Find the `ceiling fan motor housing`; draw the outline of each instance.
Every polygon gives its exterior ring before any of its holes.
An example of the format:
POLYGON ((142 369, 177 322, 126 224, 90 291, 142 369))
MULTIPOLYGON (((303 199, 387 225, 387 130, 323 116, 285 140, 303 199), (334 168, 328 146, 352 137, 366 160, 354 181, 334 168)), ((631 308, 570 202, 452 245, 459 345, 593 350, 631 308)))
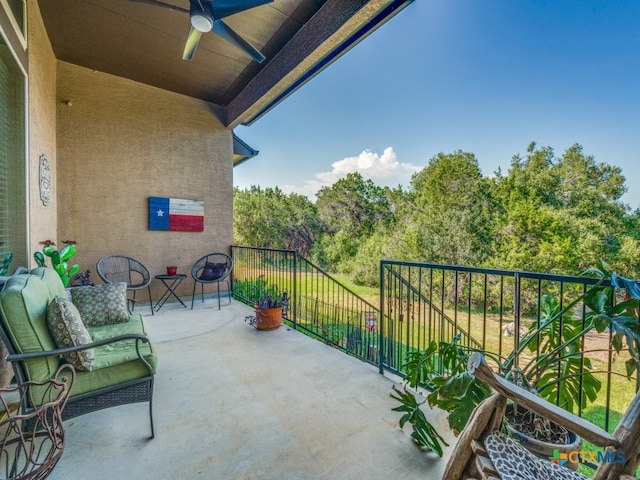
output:
POLYGON ((201 32, 209 32, 213 27, 214 20, 212 16, 199 4, 201 2, 191 2, 190 7, 190 17, 191 25, 197 30, 201 32))

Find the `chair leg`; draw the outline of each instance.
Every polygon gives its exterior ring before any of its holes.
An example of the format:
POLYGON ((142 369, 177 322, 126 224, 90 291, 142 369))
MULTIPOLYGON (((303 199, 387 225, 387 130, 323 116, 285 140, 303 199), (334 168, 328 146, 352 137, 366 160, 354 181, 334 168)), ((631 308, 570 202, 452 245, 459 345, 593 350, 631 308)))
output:
POLYGON ((153 416, 153 408, 152 410, 153 403, 153 399, 151 398, 149 402, 149 413, 150 419, 151 435, 150 439, 156 438, 155 437, 154 427, 153 416))
POLYGON ((136 299, 136 290, 133 290, 133 301, 131 311, 132 313, 135 309, 136 299))
POLYGON ((192 299, 191 308, 192 310, 194 305, 195 291, 197 282, 194 281, 193 291, 192 294, 192 299))
POLYGON ((217 292, 218 302, 218 306, 219 310, 221 309, 220 292, 220 282, 216 282, 217 286, 217 292))
POLYGON ((149 300, 151 311, 152 315, 154 315, 153 301, 152 301, 150 285, 148 285, 147 288, 148 288, 149 300))

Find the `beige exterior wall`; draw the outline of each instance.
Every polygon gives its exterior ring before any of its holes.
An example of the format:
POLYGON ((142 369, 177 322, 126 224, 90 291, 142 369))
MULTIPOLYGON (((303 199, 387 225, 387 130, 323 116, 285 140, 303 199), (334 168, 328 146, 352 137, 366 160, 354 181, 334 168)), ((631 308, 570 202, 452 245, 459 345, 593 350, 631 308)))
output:
MULTIPOLYGON (((190 267, 199 256, 216 251, 228 252, 232 239, 232 133, 219 123, 209 103, 63 62, 57 62, 57 120, 56 191, 58 206, 58 239, 73 239, 79 244, 76 259, 82 270, 90 268, 94 282, 101 283, 96 272, 96 261, 105 254, 122 254, 134 257, 147 265, 153 275, 165 273, 167 265, 177 265, 179 273, 189 274, 190 267), (148 196, 161 196, 205 201, 205 226, 203 233, 152 231, 148 229, 148 196)), ((190 295, 193 283, 189 276, 179 293, 190 295)), ((160 285, 155 280, 152 284, 154 297, 160 296, 160 285)))
MULTIPOLYGON (((167 265, 177 265, 180 273, 189 274, 190 267, 198 257, 213 251, 228 252, 232 239, 232 132, 223 127, 213 112, 213 106, 202 101, 56 60, 37 5, 37 0, 28 0, 28 150, 29 231, 30 257, 41 248, 40 241, 50 238, 62 247, 61 240, 72 239, 78 243, 78 252, 74 260, 84 269, 91 269, 93 282, 101 283, 96 272, 96 262, 103 255, 117 253, 133 256, 147 265, 153 275, 165 273, 167 265), (205 231, 201 233, 149 231, 148 226, 148 196, 160 196, 203 200, 205 207, 205 231), (53 196, 48 206, 43 205, 39 192, 39 156, 47 155, 51 167, 53 196)), ((188 278, 179 292, 184 295, 191 293, 193 282, 188 278)), ((159 281, 152 283, 154 298, 161 294, 159 281)))
POLYGON ((57 203, 55 198, 56 184, 56 104, 55 100, 56 90, 56 60, 44 26, 36 0, 28 0, 27 7, 29 75, 28 84, 28 156, 29 222, 30 266, 35 266, 32 257, 33 252, 41 248, 38 242, 47 239, 57 241, 57 203), (40 198, 39 189, 39 158, 42 153, 46 155, 50 163, 52 180, 53 196, 48 206, 44 206, 40 198))

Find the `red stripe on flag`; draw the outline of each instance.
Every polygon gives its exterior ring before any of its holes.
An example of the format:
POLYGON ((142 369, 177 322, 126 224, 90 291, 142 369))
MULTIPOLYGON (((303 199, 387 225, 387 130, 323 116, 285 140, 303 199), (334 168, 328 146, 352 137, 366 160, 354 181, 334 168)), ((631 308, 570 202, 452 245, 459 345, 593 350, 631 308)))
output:
POLYGON ((169 217, 169 230, 174 231, 183 231, 204 232, 204 216, 182 215, 175 215, 171 214, 169 217))

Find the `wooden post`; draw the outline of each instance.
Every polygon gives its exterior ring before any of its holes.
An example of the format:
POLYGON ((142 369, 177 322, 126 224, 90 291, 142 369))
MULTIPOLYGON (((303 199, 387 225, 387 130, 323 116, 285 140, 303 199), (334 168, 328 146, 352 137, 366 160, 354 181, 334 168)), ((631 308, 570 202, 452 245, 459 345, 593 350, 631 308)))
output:
POLYGON ((494 373, 489 367, 481 354, 477 352, 470 356, 468 363, 468 371, 486 383, 501 395, 513 400, 518 404, 548 419, 565 427, 593 443, 603 447, 609 446, 620 447, 620 441, 606 431, 575 415, 508 381, 494 373))
POLYGON ((473 412, 457 443, 444 471, 443 479, 447 479, 456 480, 461 478, 472 456, 472 449, 471 444, 472 440, 478 439, 487 428, 488 424, 492 421, 493 415, 506 400, 499 395, 495 394, 479 404, 473 412))

